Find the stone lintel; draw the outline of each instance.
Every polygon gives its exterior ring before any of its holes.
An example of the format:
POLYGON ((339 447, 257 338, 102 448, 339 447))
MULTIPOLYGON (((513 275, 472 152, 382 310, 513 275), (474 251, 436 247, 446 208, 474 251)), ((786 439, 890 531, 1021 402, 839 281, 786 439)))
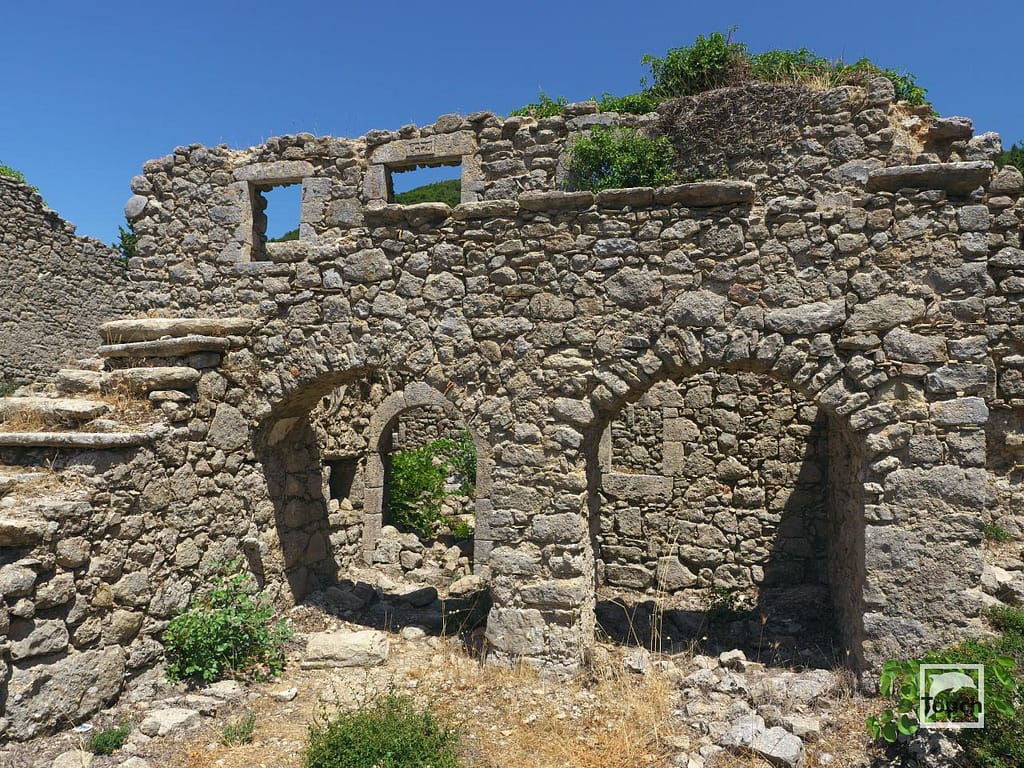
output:
POLYGON ((967 162, 943 163, 886 167, 869 172, 866 187, 867 191, 872 192, 886 191, 893 192, 906 188, 938 189, 957 194, 965 194, 985 184, 990 178, 994 169, 994 164, 990 161, 971 161, 967 162))
POLYGON ((236 168, 233 174, 236 180, 258 184, 288 184, 300 182, 306 177, 313 175, 314 171, 313 165, 307 161, 290 161, 286 160, 266 163, 256 163, 236 168))

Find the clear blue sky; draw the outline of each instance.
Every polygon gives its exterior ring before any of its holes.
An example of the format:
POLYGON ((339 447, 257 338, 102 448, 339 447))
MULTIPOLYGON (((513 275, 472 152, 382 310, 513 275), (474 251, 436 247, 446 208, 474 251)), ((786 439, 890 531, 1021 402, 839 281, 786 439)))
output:
POLYGON ((913 71, 941 114, 972 116, 977 131, 998 130, 1007 145, 1024 137, 1020 34, 1024 26, 1024 3, 1018 0, 995 2, 828 2, 682 2, 570 2, 521 0, 509 3, 444 0, 440 2, 246 1, 3 0, 0 6, 0 162, 21 170, 47 201, 85 235, 114 240, 131 179, 147 160, 194 142, 247 147, 279 134, 304 132, 355 137, 370 129, 429 123, 440 114, 488 109, 503 114, 536 98, 539 89, 575 100, 610 92, 618 94, 637 91, 644 71, 640 56, 690 44, 696 35, 739 25, 737 37, 754 51, 807 46, 821 55, 853 60, 866 55, 881 65, 913 71))

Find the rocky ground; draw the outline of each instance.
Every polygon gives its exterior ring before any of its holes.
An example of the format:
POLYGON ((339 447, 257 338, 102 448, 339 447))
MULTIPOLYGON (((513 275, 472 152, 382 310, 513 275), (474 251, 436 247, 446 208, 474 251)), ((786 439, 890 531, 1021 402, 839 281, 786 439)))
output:
POLYGON ((729 768, 760 765, 853 767, 871 765, 862 719, 876 706, 855 693, 851 674, 820 669, 801 671, 752 662, 739 650, 708 656, 694 653, 652 654, 640 647, 598 645, 588 672, 568 681, 543 678, 529 669, 502 669, 479 663, 479 633, 449 639, 410 625, 390 633, 339 620, 314 605, 294 608, 287 617, 296 632, 288 647, 288 666, 281 678, 259 683, 221 682, 199 690, 167 683, 158 668, 130 682, 120 704, 92 719, 93 732, 125 722, 132 726, 126 744, 112 756, 95 756, 85 750, 91 734, 70 728, 61 734, 0 747, 0 768, 166 768, 300 766, 308 724, 314 717, 352 707, 387 689, 409 692, 458 726, 466 766, 579 766, 657 766, 695 768, 729 768), (255 714, 255 727, 250 744, 223 745, 224 727, 255 714))

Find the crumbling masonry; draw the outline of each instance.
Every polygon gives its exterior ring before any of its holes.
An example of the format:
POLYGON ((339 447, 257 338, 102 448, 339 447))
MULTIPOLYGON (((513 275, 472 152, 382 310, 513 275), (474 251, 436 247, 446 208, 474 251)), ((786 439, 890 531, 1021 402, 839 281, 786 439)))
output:
POLYGON ((813 93, 801 123, 773 150, 730 157, 720 180, 655 189, 562 192, 565 153, 574 136, 596 124, 650 124, 658 118, 600 114, 592 102, 568 106, 565 116, 539 120, 479 113, 347 139, 295 134, 244 151, 194 145, 146 163, 125 209, 139 231, 138 254, 123 265, 97 247, 95 278, 66 265, 89 299, 76 322, 43 312, 47 299, 24 290, 36 277, 13 263, 35 263, 64 237, 25 186, 0 179, 4 258, 0 328, 22 328, 86 354, 81 338, 104 319, 103 347, 77 367, 31 369, 7 330, 0 341, 7 377, 48 379, 50 385, 2 402, 8 425, 42 423, 0 433, 3 499, 0 503, 0 617, 3 730, 16 739, 86 716, 118 693, 124 676, 160 661, 159 634, 217 562, 242 555, 262 585, 283 604, 344 583, 354 568, 394 565, 380 545, 387 529, 386 460, 393 431, 413 411, 472 432, 478 455, 472 568, 488 585, 487 647, 490 658, 577 669, 594 637, 597 586, 668 595, 717 586, 780 594, 829 615, 836 641, 860 668, 949 641, 981 626, 984 521, 1014 529, 1024 435, 1024 252, 1021 248, 1021 174, 994 166, 998 136, 975 136, 965 118, 938 119, 895 105, 889 82, 813 93), (462 205, 389 203, 390 174, 407 167, 460 163, 462 205), (303 187, 298 242, 266 243, 264 190, 293 182, 303 187), (149 410, 143 426, 126 426, 120 412, 141 405, 149 410), (348 473, 343 489, 329 475, 341 466, 348 473))

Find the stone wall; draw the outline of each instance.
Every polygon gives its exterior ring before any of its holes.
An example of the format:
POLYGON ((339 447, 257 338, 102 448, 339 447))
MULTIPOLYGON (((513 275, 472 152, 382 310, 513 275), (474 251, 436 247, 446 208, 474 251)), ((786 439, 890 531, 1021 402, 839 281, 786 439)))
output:
MULTIPOLYGON (((749 163, 750 178, 661 188, 572 193, 557 191, 559 161, 574 132, 618 119, 578 104, 563 118, 506 120, 484 113, 347 140, 294 135, 243 151, 192 146, 146 165, 127 207, 140 231, 140 255, 129 263, 133 309, 173 315, 250 318, 244 341, 205 367, 157 439, 93 468, 92 527, 77 565, 61 565, 55 553, 76 520, 56 517, 5 555, 0 577, 18 581, 4 601, 29 649, 56 639, 55 664, 118 645, 129 664, 149 661, 168 615, 185 604, 213 562, 241 554, 270 594, 285 603, 336 585, 355 562, 370 563, 383 534, 384 466, 380 448, 400 414, 429 407, 468 427, 478 448, 475 564, 485 563, 492 601, 486 633, 493 658, 575 670, 594 635, 596 573, 614 564, 656 584, 665 549, 645 546, 643 521, 680 540, 679 584, 767 580, 775 551, 787 579, 827 587, 835 610, 837 642, 865 667, 979 630, 982 522, 1000 500, 1017 498, 1022 330, 1021 174, 992 167, 996 137, 970 137, 970 122, 933 120, 891 104, 891 86, 820 93, 786 163, 749 163), (386 203, 388 169, 459 160, 463 166, 463 205, 386 203), (299 242, 262 242, 259 197, 264 186, 297 182, 304 186, 299 242), (348 505, 331 497, 329 462, 362 456, 348 505), (70 579, 75 597, 60 606, 42 607, 51 573, 70 579), (642 453, 625 447, 630 412, 642 453), (605 557, 619 542, 640 551, 605 557), (600 446, 610 434, 611 469, 600 446)), ((38 654, 8 660, 11 682, 51 663, 38 654)), ((26 702, 8 718, 45 717, 26 702)), ((94 454, 70 452, 65 461, 93 466, 94 454)), ((43 461, 27 453, 4 460, 43 461)))
POLYGON ((635 404, 627 405, 611 425, 611 468, 602 475, 598 580, 611 586, 669 594, 693 588, 747 589, 757 585, 827 585, 825 566, 825 494, 828 463, 825 421, 819 418, 818 408, 790 388, 753 373, 728 374, 715 371, 679 382, 656 385, 635 404))
POLYGON ((4 298, 0 311, 0 381, 23 384, 36 379, 47 379, 72 360, 90 353, 99 341, 96 330, 99 323, 125 315, 130 310, 126 294, 125 266, 117 252, 98 241, 75 236, 74 227, 45 206, 39 194, 26 184, 0 176, 0 293, 4 298))

